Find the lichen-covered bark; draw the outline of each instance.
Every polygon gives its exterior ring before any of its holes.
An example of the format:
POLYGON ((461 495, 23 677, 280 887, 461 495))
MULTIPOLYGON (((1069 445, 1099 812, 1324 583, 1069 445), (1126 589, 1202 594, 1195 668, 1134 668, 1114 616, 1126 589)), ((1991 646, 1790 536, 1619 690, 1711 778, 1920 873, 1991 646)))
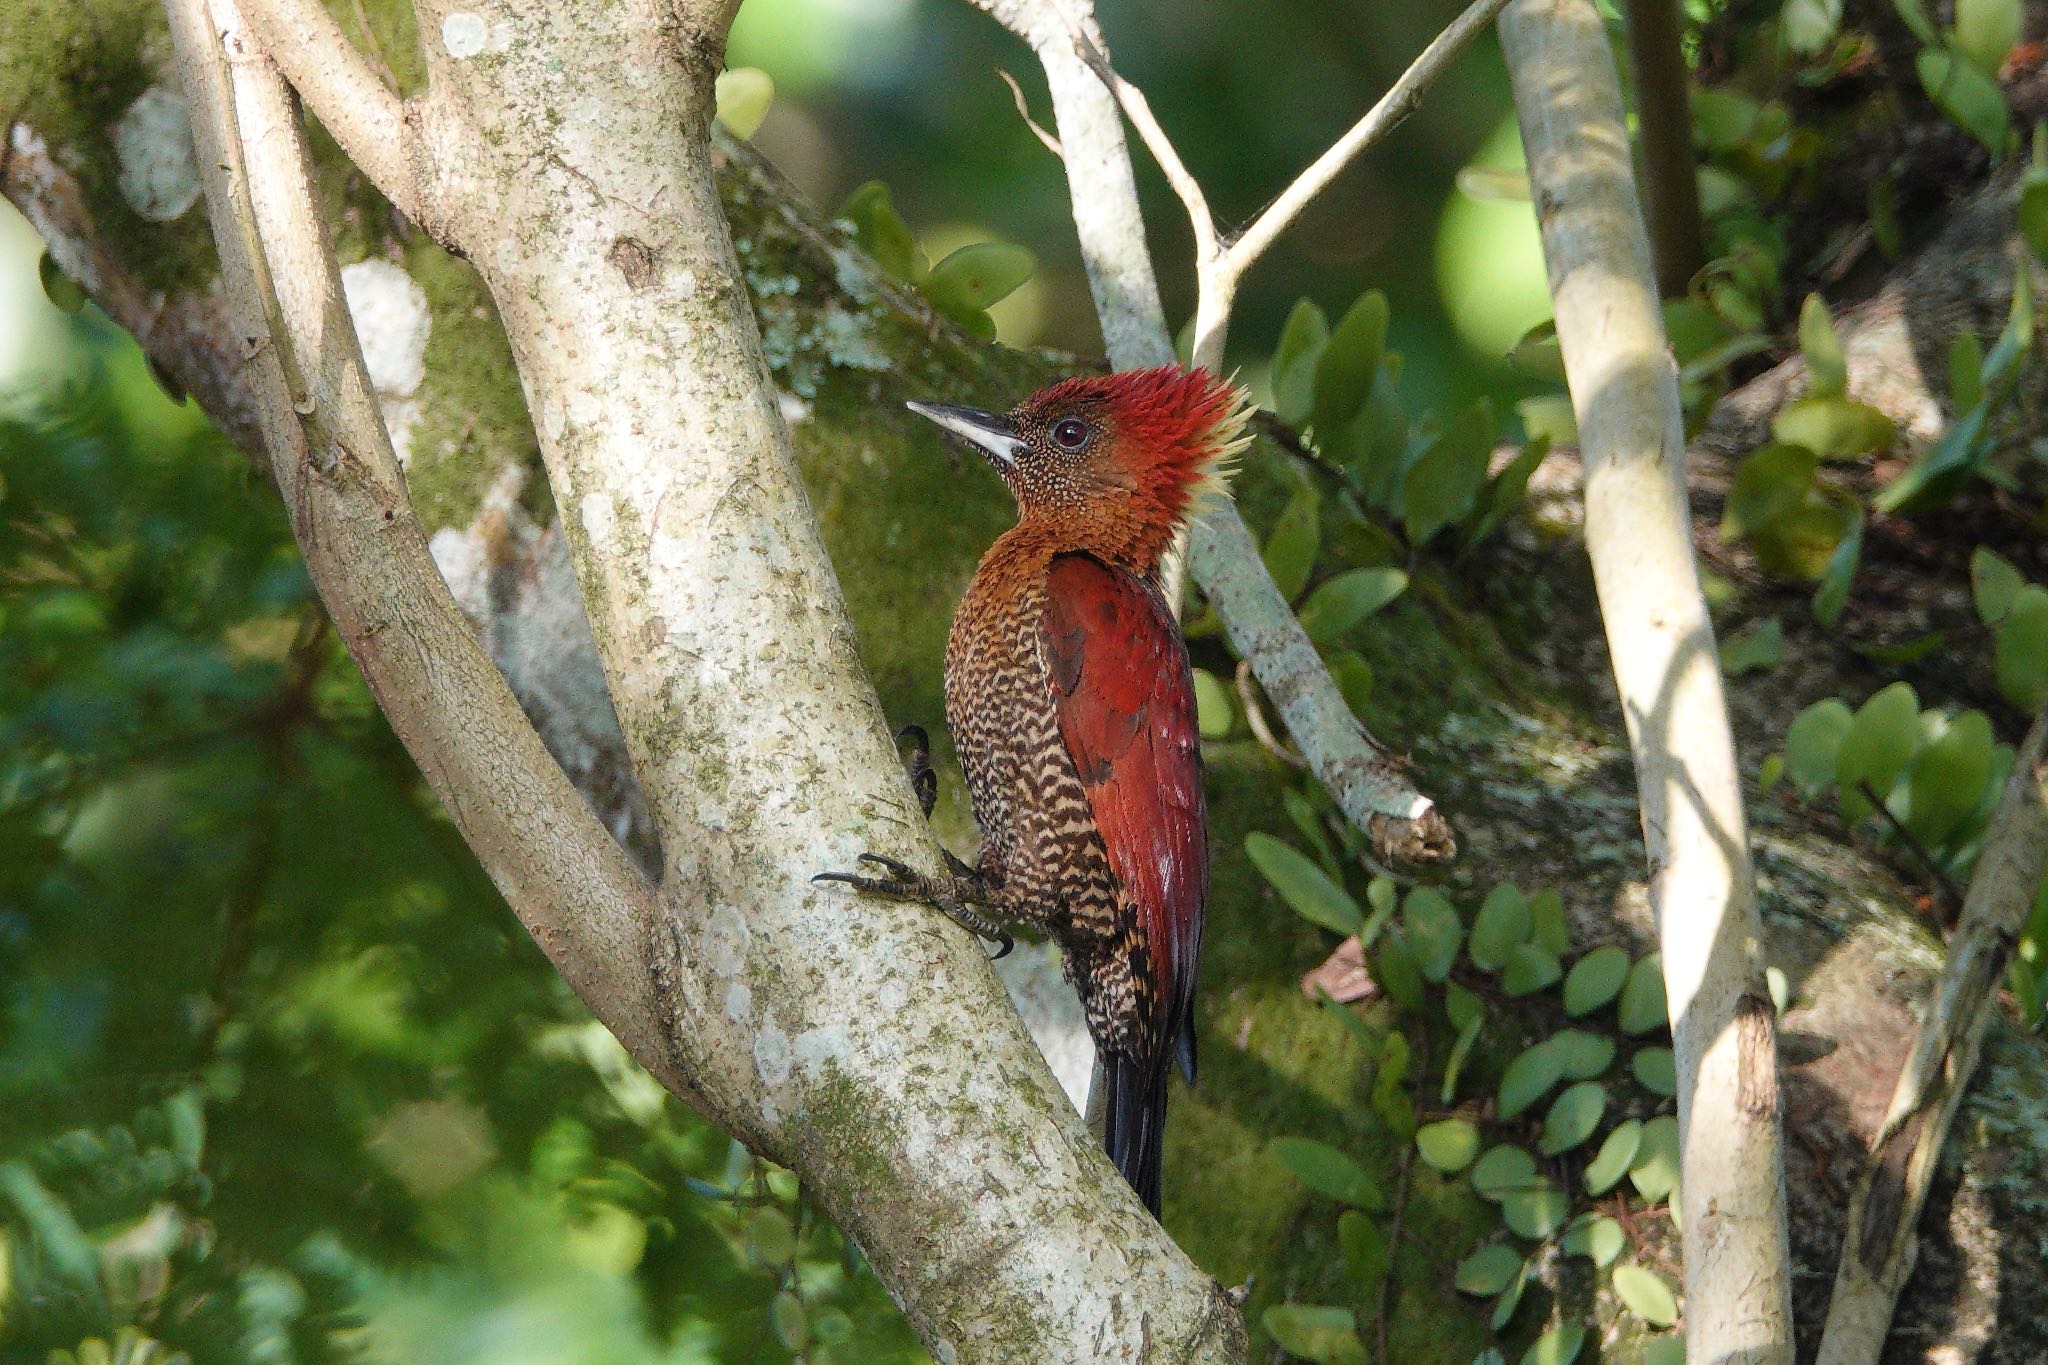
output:
MULTIPOLYGON (((1001 488, 900 412, 900 396, 999 403, 1070 367, 1070 359, 972 345, 863 261, 781 182, 735 149, 719 167, 722 198, 807 487, 844 590, 860 653, 892 724, 940 718, 939 660, 949 610, 978 553, 1011 514, 1001 488)), ((1457 887, 1479 892, 1502 879, 1563 890, 1585 942, 1621 923, 1649 944, 1632 782, 1584 569, 1537 519, 1451 577, 1426 571, 1417 594, 1384 614, 1366 649, 1379 677, 1374 728, 1400 737, 1463 837, 1457 887)), ((1227 1284, 1257 1275, 1249 1317, 1275 1301, 1346 1302, 1333 1208, 1296 1187, 1264 1151, 1267 1138, 1291 1132, 1345 1145, 1391 1186, 1399 1155, 1366 1113, 1367 1049, 1295 984, 1330 943, 1274 899, 1240 854, 1251 829, 1293 837, 1276 799, 1288 773, 1249 741, 1209 748, 1217 886, 1199 1003, 1203 1084, 1173 1097, 1165 1224, 1197 1264, 1227 1284)), ((341 261, 389 258, 421 285, 432 311, 407 476, 441 562, 554 751, 618 829, 630 822, 621 754, 502 329, 472 269, 398 222, 315 135, 341 261)), ((1785 1019, 1788 1150, 1799 1323, 1817 1331, 1839 1235, 1837 1183, 1880 1116, 1939 950, 1894 872, 1809 813, 1751 793, 1769 960, 1789 972, 1798 1002, 1785 1019)), ((2035 1038, 2001 1026, 1956 1129, 1890 1359, 1902 1365, 1946 1344, 1994 1365, 2032 1361, 2037 1342, 1996 1326, 2048 1316, 2037 1251, 2048 1231, 2048 1058, 2035 1038)), ((213 265, 192 217, 164 225, 139 217, 120 196, 105 129, 165 72, 153 7, 137 4, 49 5, 0 0, 0 118, 14 111, 76 176, 94 239, 166 308, 207 298, 213 265)), ((1487 1335, 1449 1286, 1450 1270, 1492 1215, 1417 1164, 1397 1272, 1392 1358, 1470 1360, 1487 1335)), ((1826 694, 1857 699, 1888 678, 1828 633, 1803 625, 1804 607, 1790 596, 1778 606, 1787 626, 1787 663, 1729 684, 1739 755, 1751 777, 1799 707, 1826 694)), ((957 773, 946 768, 939 829, 958 851, 972 849, 957 773)), ((1267 515, 1255 458, 1245 492, 1254 525, 1267 515)), ((855 954, 864 906, 836 907, 855 954)), ((402 69, 409 37, 392 29, 385 52, 402 69)), ((1023 1064, 1005 1059, 989 1083, 1010 1085, 1023 1064)))

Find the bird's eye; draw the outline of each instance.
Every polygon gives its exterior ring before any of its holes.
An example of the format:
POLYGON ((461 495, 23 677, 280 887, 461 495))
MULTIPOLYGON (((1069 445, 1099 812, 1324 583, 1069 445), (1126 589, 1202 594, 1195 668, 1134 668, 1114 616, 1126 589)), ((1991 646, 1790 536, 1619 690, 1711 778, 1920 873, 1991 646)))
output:
POLYGON ((1081 449, 1087 442, 1091 433, 1089 425, 1080 419, 1069 418, 1058 421, 1052 428, 1052 437, 1059 446, 1070 451, 1081 449))

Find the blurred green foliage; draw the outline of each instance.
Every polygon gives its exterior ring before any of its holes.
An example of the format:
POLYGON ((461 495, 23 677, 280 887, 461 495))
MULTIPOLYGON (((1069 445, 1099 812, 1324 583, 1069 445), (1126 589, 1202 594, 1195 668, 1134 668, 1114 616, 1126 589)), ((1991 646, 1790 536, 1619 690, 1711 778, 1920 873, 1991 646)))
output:
POLYGON ((0 420, 0 1361, 140 1365, 371 1361, 421 1365, 924 1359, 873 1276, 781 1171, 766 1168, 663 1093, 585 1013, 506 910, 388 730, 314 603, 276 497, 239 453, 155 395, 131 351, 90 350, 85 372, 0 420))

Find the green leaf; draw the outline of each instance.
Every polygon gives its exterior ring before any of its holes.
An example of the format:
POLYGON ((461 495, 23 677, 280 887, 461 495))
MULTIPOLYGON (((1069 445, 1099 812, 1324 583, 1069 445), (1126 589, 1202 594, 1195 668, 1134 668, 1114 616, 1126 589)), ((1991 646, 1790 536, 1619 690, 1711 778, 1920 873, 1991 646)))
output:
POLYGON ((1391 1251, 1385 1233, 1367 1216, 1354 1210, 1346 1210, 1338 1219, 1339 1242, 1354 1286, 1362 1299, 1370 1300, 1376 1295, 1390 1268, 1391 1251))
POLYGON ((2003 92, 1996 82, 1972 61, 1959 59, 1952 49, 1928 46, 1918 54, 1914 65, 1928 97, 1952 120, 1997 155, 2003 152, 2009 128, 2009 113, 2003 92))
POLYGON ((1938 45, 1941 41, 1939 33, 1920 0, 1893 0, 1894 8, 1913 34, 1924 45, 1938 45))
POLYGON ((1476 994, 1455 982, 1446 983, 1444 1004, 1446 1015, 1454 1028, 1462 1029, 1469 1023, 1484 1017, 1486 1007, 1476 994))
POLYGON ((1802 56, 1814 56, 1828 47, 1838 31, 1842 8, 1842 0, 1788 0, 1779 14, 1781 31, 1788 48, 1802 56))
POLYGON ((800 1352, 809 1344, 810 1328, 807 1312, 801 1299, 795 1293, 784 1291, 777 1294, 771 1301, 769 1314, 771 1327, 776 1339, 785 1347, 794 1352, 800 1352))
POLYGON ((1973 332, 1963 331, 1957 334, 1951 345, 1950 360, 1951 410, 1959 413, 1967 411, 1985 399, 1984 358, 1982 346, 1973 332))
POLYGON ((1563 1029, 1549 1038, 1549 1045, 1557 1051, 1560 1061, 1561 1079, 1579 1081, 1594 1079, 1606 1071, 1613 1061, 1616 1049, 1614 1042, 1609 1038, 1577 1029, 1563 1029))
POLYGON ((36 1251, 51 1273, 88 1308, 101 1300, 100 1252, 84 1231, 68 1204, 44 1186, 25 1161, 13 1161, 0 1165, 0 1201, 10 1202, 33 1237, 36 1251))
POLYGON ((1497 971, 1504 965, 1512 949, 1528 940, 1533 930, 1533 921, 1527 900, 1513 883, 1501 883, 1490 892, 1477 914, 1468 941, 1468 952, 1474 965, 1485 971, 1497 971))
POLYGON ((1613 1287, 1623 1303, 1640 1318, 1656 1327, 1670 1327, 1677 1319, 1677 1305, 1673 1292, 1658 1276, 1638 1265, 1617 1266, 1613 1272, 1613 1287))
POLYGON ((1399 596, 1408 587, 1408 576, 1403 570, 1382 567, 1355 569, 1339 574, 1318 585, 1309 595, 1298 614, 1303 630, 1318 644, 1332 643, 1399 596))
POLYGON ((1499 1333, 1513 1316, 1520 1302, 1529 1279, 1529 1268, 1526 1259, 1520 1271, 1496 1300, 1490 1316, 1492 1330, 1499 1333))
POLYGON ((1604 1194, 1628 1173, 1638 1153, 1643 1127, 1639 1120, 1629 1119, 1609 1132, 1594 1159, 1587 1167, 1581 1179, 1588 1193, 1596 1197, 1604 1194))
POLYGON ((1637 1035, 1665 1028, 1668 1023, 1665 987, 1661 969, 1661 953, 1653 953, 1634 963, 1622 991, 1618 1008, 1618 1020, 1623 1031, 1631 1035, 1637 1035))
POLYGON ((1305 298, 1297 301, 1282 330, 1272 358, 1270 370, 1275 412, 1282 422, 1298 427, 1307 420, 1312 410, 1316 368, 1330 335, 1326 315, 1317 304, 1305 298))
POLYGON ((1373 978, 1391 1001, 1408 1011, 1420 1010, 1425 1002, 1423 978, 1413 950, 1402 931, 1397 929, 1383 934, 1374 961, 1373 978))
POLYGON ((1692 89, 1690 99, 1695 139, 1704 150, 1725 151, 1735 149, 1748 139, 1759 119, 1760 107, 1752 97, 1725 88, 1708 87, 1692 89))
POLYGON ((1322 1365, 1367 1365, 1367 1353, 1357 1334, 1354 1314, 1346 1308, 1282 1304, 1266 1309, 1261 1320, 1266 1331, 1283 1350, 1296 1357, 1322 1365))
POLYGON ((1519 1250, 1507 1243, 1496 1243, 1476 1250, 1461 1261, 1456 1269, 1454 1281, 1456 1288, 1462 1292, 1477 1296, 1491 1296, 1504 1290, 1521 1270, 1523 1256, 1519 1250))
MULTIPOLYGON (((1470 1365, 1506 1365, 1505 1359, 1497 1349, 1490 1347, 1481 1351, 1472 1361, 1470 1365)), ((1494 1330, 1498 1330, 1498 1323, 1494 1330)))
POLYGON ((1458 1026, 1458 1033, 1446 1063, 1443 1079, 1439 1095, 1440 1103, 1447 1105, 1453 1101, 1463 1068, 1483 1026, 1483 1016, 1473 1016, 1458 1026))
POLYGON ((1546 1156, 1554 1156, 1577 1147, 1591 1136, 1606 1113, 1607 1087, 1595 1081, 1583 1081, 1568 1087, 1555 1098, 1546 1116, 1539 1141, 1539 1151, 1546 1156))
POLYGON ((1268 1151, 1298 1179, 1318 1193, 1367 1212, 1378 1212, 1384 1205, 1384 1199, 1375 1181, 1347 1155, 1328 1145, 1309 1139, 1294 1137, 1280 1137, 1269 1141, 1268 1151))
POLYGON ((1576 445, 1578 438, 1575 413, 1569 398, 1562 394, 1546 394, 1518 400, 1514 407, 1530 440, 1543 440, 1551 447, 1576 445))
MULTIPOLYGON (((1479 1135, 1475 1125, 1463 1119, 1450 1118, 1422 1126, 1416 1133, 1416 1146, 1423 1159, 1435 1169, 1445 1174, 1455 1174, 1470 1165, 1478 1154, 1479 1135)), ((1471 1292, 1490 1293, 1497 1291, 1489 1289, 1471 1292)))
POLYGON ((1989 412, 1988 402, 1981 402, 1950 422, 1940 437, 1917 457, 1909 467, 1878 490, 1871 503, 1879 511, 1889 514, 1937 505, 1953 495, 1975 470, 1990 446, 1982 439, 1989 412))
POLYGON ((1674 1098, 1677 1090, 1674 1053, 1670 1048, 1654 1047, 1637 1050, 1631 1060, 1631 1071, 1638 1083, 1652 1093, 1665 1098, 1674 1098))
POLYGON ((1840 699, 1828 698, 1807 707, 1795 719, 1786 735, 1786 769, 1802 795, 1809 799, 1836 785, 1837 759, 1840 748, 1853 723, 1853 714, 1840 699))
POLYGON ((1529 897, 1529 904, 1533 927, 1533 942, 1554 957, 1562 957, 1571 947, 1570 931, 1561 897, 1555 889, 1546 889, 1529 897))
POLYGON ((1677 1120, 1674 1116, 1665 1115, 1651 1119, 1643 1125, 1636 1154, 1629 1168, 1630 1180, 1642 1198, 1652 1203, 1666 1199, 1678 1183, 1680 1150, 1677 1120))
MULTIPOLYGON (((1873 806, 1862 790, 1867 787, 1877 800, 1884 800, 1921 742, 1917 694, 1909 683, 1897 682, 1877 692, 1858 709, 1836 752, 1836 775, 1838 798, 1845 819, 1853 825, 1873 814, 1873 806)), ((2048 594, 2043 594, 2044 606, 2048 606, 2048 594)))
POLYGON ((1846 364, 1838 336, 1825 302, 1818 293, 1809 293, 1802 305, 1798 325, 1798 341, 1807 367, 1809 395, 1820 397, 1837 396, 1846 392, 1847 378, 1846 364))
POLYGON ((1470 1177, 1474 1192, 1486 1199, 1497 1202, 1514 1192, 1532 1186, 1536 1176, 1535 1160, 1523 1149, 1508 1145, 1500 1145, 1490 1149, 1479 1158, 1472 1168, 1470 1177))
POLYGON ((880 181, 869 181, 857 188, 845 202, 838 215, 854 224, 856 244, 892 276, 911 283, 919 283, 926 270, 910 230, 895 210, 888 187, 880 181))
POLYGON ((1812 605, 1814 620, 1826 627, 1833 627, 1839 619, 1859 564, 1865 524, 1860 502, 1845 502, 1842 506, 1844 514, 1844 533, 1830 556, 1824 569, 1812 605))
POLYGON ((1548 1237, 1564 1223, 1569 1211, 1568 1199, 1564 1191, 1546 1177, 1538 1175, 1527 1188, 1506 1195, 1500 1202, 1503 1221, 1516 1235, 1532 1240, 1541 1240, 1548 1237))
POLYGON ((1828 459, 1849 459, 1889 449, 1896 439, 1896 425, 1881 411, 1869 404, 1839 396, 1808 396, 1785 406, 1773 419, 1772 432, 1776 441, 1804 448, 1828 459))
POLYGON ((1357 902, 1309 859, 1284 842, 1257 831, 1246 837, 1245 848, 1248 858, 1287 903, 1304 919, 1344 936, 1360 933, 1364 916, 1357 902))
POLYGON ((1522 502, 1531 479, 1549 453, 1551 442, 1538 434, 1530 438, 1509 464, 1490 482, 1484 497, 1480 500, 1481 512, 1471 523, 1466 536, 1466 544, 1477 544, 1493 532, 1522 502))
POLYGON ((1314 567, 1320 545, 1320 497, 1311 485, 1298 490, 1276 520, 1262 550, 1262 560, 1285 600, 1292 602, 1305 588, 1314 567))
POLYGON ((50 254, 46 250, 40 257, 38 263, 39 280, 46 297, 52 305, 65 314, 75 314, 81 311, 88 299, 81 285, 65 273, 50 254))
POLYGON ((1372 1102, 1374 1110, 1397 1138, 1404 1141, 1415 1132, 1414 1107, 1404 1087, 1412 1055, 1406 1040, 1399 1032, 1387 1034, 1379 1069, 1374 1079, 1372 1102))
MULTIPOLYGON (((1610 1217, 1600 1215, 1587 1218, 1565 1232, 1560 1241, 1561 1250, 1568 1255, 1582 1256, 1592 1261, 1596 1267, 1605 1267, 1617 1257, 1626 1243, 1626 1235, 1620 1223, 1610 1217)), ((1614 1179, 1621 1178, 1618 1171, 1614 1179)))
POLYGON ((1630 960, 1626 951, 1612 945, 1604 945, 1594 949, 1576 962, 1565 981, 1564 1000, 1566 1015, 1574 1018, 1581 1017, 1603 1007, 1619 993, 1629 974, 1630 960))
POLYGON ((726 69, 715 78, 716 119, 741 140, 751 139, 767 115, 774 96, 774 83, 767 72, 755 67, 740 67, 726 69))
POLYGON ((1483 397, 1462 411, 1417 459, 1403 477, 1402 523, 1411 544, 1422 545, 1444 527, 1460 521, 1473 506, 1474 500, 1486 479, 1497 430, 1491 403, 1483 397))
POLYGON ((1905 775, 1907 806, 1900 818, 1910 831, 1930 846, 1940 847, 1954 835, 1982 799, 1989 778, 1995 744, 1989 720, 1981 711, 1970 710, 1956 717, 1940 735, 1922 747, 1914 757, 1905 775))
POLYGON ((1996 625, 2008 612, 2016 595, 2026 581, 2018 569, 2002 556, 1986 547, 1979 546, 1972 553, 1970 567, 1973 601, 1980 619, 1987 625, 1996 625))
POLYGON ((1347 705, 1354 715, 1362 717, 1368 708, 1374 682, 1374 673, 1370 664, 1354 650, 1332 650, 1323 654, 1323 660, 1347 705))
POLYGON ((1008 243, 982 242, 961 247, 933 266, 922 288, 935 305, 950 315, 982 311, 1011 294, 1031 277, 1036 267, 1035 257, 1023 247, 1008 243))
POLYGON ((2048 591, 2029 583, 2015 594, 2010 607, 1998 628, 1994 646, 1995 675, 2001 693, 2017 708, 2031 713, 2048 701, 2048 591))
POLYGON ((2020 0, 1956 0, 1953 39, 1955 48, 1968 58, 1987 76, 1996 78, 2005 58, 2022 35, 2022 17, 2020 0))
POLYGON ((1433 983, 1441 983, 1447 978, 1462 942, 1463 927, 1456 909, 1437 890, 1424 886, 1411 890, 1404 901, 1403 918, 1407 941, 1422 977, 1433 983))
POLYGON ((1386 297, 1376 289, 1360 296, 1332 331, 1316 365, 1311 419, 1319 437, 1335 432, 1361 410, 1383 357, 1389 314, 1386 297))
POLYGON ((757 1267, 772 1268, 788 1265, 796 1255, 797 1245, 794 1227, 786 1214, 774 1207, 763 1207, 756 1212, 748 1227, 749 1258, 757 1267))
POLYGON ((1318 430, 1318 443, 1328 457, 1351 469, 1375 506, 1385 506, 1395 494, 1409 435, 1407 410, 1386 364, 1373 378, 1363 405, 1350 420, 1326 437, 1318 430))
POLYGON ((1560 980, 1561 969, 1557 959, 1546 949, 1533 943, 1521 943, 1510 949, 1501 976, 1502 988, 1509 996, 1518 998, 1546 988, 1560 980))
POLYGON ((2021 235, 2040 261, 2048 264, 2048 177, 2029 178, 2023 185, 2019 205, 2019 220, 2021 235))
POLYGON ((1763 447, 1746 457, 1737 468, 1730 485, 1719 530, 1724 540, 1750 536, 1783 520, 1802 503, 1811 487, 1819 463, 1817 454, 1801 446, 1776 444, 1763 447))
POLYGON ((1782 627, 1776 617, 1768 617, 1721 641, 1719 656, 1724 675, 1735 676, 1776 667, 1782 660, 1782 627))
POLYGON ((1197 668, 1192 671, 1197 710, 1198 730, 1201 738, 1213 740, 1226 737, 1234 724, 1235 709, 1228 690, 1208 670, 1197 668))
POLYGON ((1515 1057, 1504 1070, 1498 1091, 1497 1116, 1502 1120, 1511 1119, 1528 1109, 1562 1078, 1563 1059, 1548 1039, 1530 1047, 1515 1057))
POLYGON ((2006 323, 1986 359, 1984 372, 1986 385, 1995 385, 2019 358, 2031 351, 2034 339, 2035 324, 2032 273, 2027 257, 2023 255, 2016 260, 2014 285, 2006 323))

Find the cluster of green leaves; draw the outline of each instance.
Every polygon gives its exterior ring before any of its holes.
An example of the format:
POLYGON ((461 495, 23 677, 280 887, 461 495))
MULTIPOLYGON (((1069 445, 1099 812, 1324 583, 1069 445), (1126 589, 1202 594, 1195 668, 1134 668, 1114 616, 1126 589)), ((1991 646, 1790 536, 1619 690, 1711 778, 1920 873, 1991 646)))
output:
MULTIPOLYGON (((1557 1253, 1584 1258, 1608 1279, 1620 1301, 1650 1328, 1672 1327, 1679 1313, 1672 1288, 1639 1263, 1616 1264, 1627 1240, 1620 1222, 1591 1205, 1627 1179, 1646 1205, 1674 1199, 1678 1171, 1676 1119, 1666 1111, 1677 1089, 1660 963, 1607 944, 1573 958, 1562 901, 1552 890, 1528 897, 1511 883, 1495 887, 1468 920, 1446 895, 1425 885, 1402 894, 1383 876, 1369 882, 1363 907, 1348 889, 1328 845, 1312 839, 1313 856, 1269 835, 1252 834, 1246 854, 1283 900, 1304 918, 1339 935, 1357 936, 1384 997, 1420 1029, 1440 1019, 1455 1035, 1433 1092, 1438 1117, 1426 1123, 1407 1089, 1414 1050, 1399 1031, 1386 1036, 1370 1100, 1377 1119, 1442 1176, 1468 1178, 1475 1193, 1496 1207, 1508 1237, 1473 1251, 1456 1271, 1460 1290, 1493 1299, 1491 1326, 1500 1332, 1513 1320, 1539 1264, 1557 1253), (1509 1057, 1490 1093, 1461 1099, 1476 1047, 1503 1052, 1505 1017, 1486 998, 1521 1000, 1556 996, 1560 1028, 1509 1057), (1618 1040, 1638 1040, 1622 1067, 1618 1040)), ((1339 1219, 1339 1239, 1363 1301, 1372 1300, 1390 1265, 1386 1232, 1375 1220, 1388 1202, 1376 1182, 1350 1155, 1320 1142, 1290 1136, 1271 1143, 1272 1155, 1307 1186, 1349 1207, 1339 1219)), ((1269 1310, 1263 1322, 1276 1341, 1298 1357, 1333 1365, 1364 1360, 1354 1308, 1289 1303, 1269 1310)), ((1583 1325, 1564 1321, 1538 1336, 1523 1360, 1571 1362, 1586 1338, 1583 1325)), ((1682 1361, 1683 1345, 1674 1336, 1657 1341, 1657 1360, 1682 1361)), ((1352 1012, 1330 1003, 1373 1046, 1352 1012)))
POLYGON ((857 245, 889 273, 918 289, 935 310, 952 319, 977 338, 988 340, 995 337, 995 323, 986 311, 1025 283, 1037 269, 1033 254, 1021 246, 996 241, 965 244, 932 265, 895 207, 886 184, 872 180, 858 187, 841 207, 838 217, 851 225, 857 245))
POLYGON ((1302 431, 1324 464, 1339 476, 1344 496, 1400 526, 1410 547, 1419 548, 1446 531, 1455 531, 1461 544, 1469 545, 1489 535, 1517 505, 1549 446, 1541 439, 1532 440, 1496 475, 1488 471, 1501 432, 1489 401, 1481 398, 1445 419, 1412 419, 1398 387, 1403 357, 1386 346, 1389 312, 1384 294, 1372 290, 1356 300, 1333 328, 1323 310, 1311 300, 1298 300, 1274 349, 1270 371, 1274 413, 1284 422, 1302 431))
MULTIPOLYGON (((2021 0, 1956 0, 1951 27, 1939 28, 1921 0, 1892 0, 1896 12, 1922 45, 1915 59, 1915 70, 1924 93, 1953 122, 1983 143, 1995 156, 2009 149, 2011 113, 1997 74, 2022 35, 2024 14, 2021 0)), ((1851 62, 1869 41, 1864 35, 1841 32, 1842 0, 1788 0, 1779 15, 1784 44, 1795 54, 1817 60, 1826 69, 1837 70, 1851 62)))
MULTIPOLYGON (((1830 462, 1859 461, 1890 449, 1898 436, 1892 422, 1879 410, 1847 395, 1847 362, 1827 307, 1817 294, 1806 298, 1797 333, 1807 372, 1806 395, 1781 409, 1773 420, 1773 441, 1743 457, 1731 481, 1720 529, 1724 539, 1746 539, 1766 573, 1818 582, 1811 609, 1816 620, 1831 627, 1839 620, 1860 561, 1867 510, 1861 498, 1844 486, 1822 483, 1821 470, 1830 462)), ((2016 478, 1991 459, 2005 445, 2005 417, 2013 413, 2034 344, 2035 322, 2031 274, 2023 259, 2018 270, 2008 323, 1988 355, 1970 332, 1959 335, 1951 351, 1950 396, 1955 416, 1939 439, 1870 496, 1870 508, 1886 514, 1923 510, 1947 502, 1978 476, 2016 489, 2016 478)))
POLYGON ((1832 799, 1844 820, 1854 827, 1875 820, 1882 809, 1885 838, 1915 841, 1946 875, 1964 873, 1972 861, 2013 761, 2012 748, 1995 741, 1989 718, 1973 709, 1952 716, 1936 709, 1921 710, 1914 687, 1902 680, 1881 689, 1853 711, 1839 699, 1827 698, 1803 709, 1787 731, 1784 754, 1767 760, 1762 777, 1767 787, 1786 777, 1802 799, 1832 799))
POLYGON ((239 454, 156 395, 136 353, 123 348, 76 392, 27 417, 0 417, 0 1359, 104 1365, 290 1365, 400 1359, 412 1365, 922 1359, 901 1317, 837 1232, 807 1209, 788 1174, 762 1168, 666 1095, 587 1014, 513 920, 380 717, 352 664, 321 622, 277 499, 239 454))

